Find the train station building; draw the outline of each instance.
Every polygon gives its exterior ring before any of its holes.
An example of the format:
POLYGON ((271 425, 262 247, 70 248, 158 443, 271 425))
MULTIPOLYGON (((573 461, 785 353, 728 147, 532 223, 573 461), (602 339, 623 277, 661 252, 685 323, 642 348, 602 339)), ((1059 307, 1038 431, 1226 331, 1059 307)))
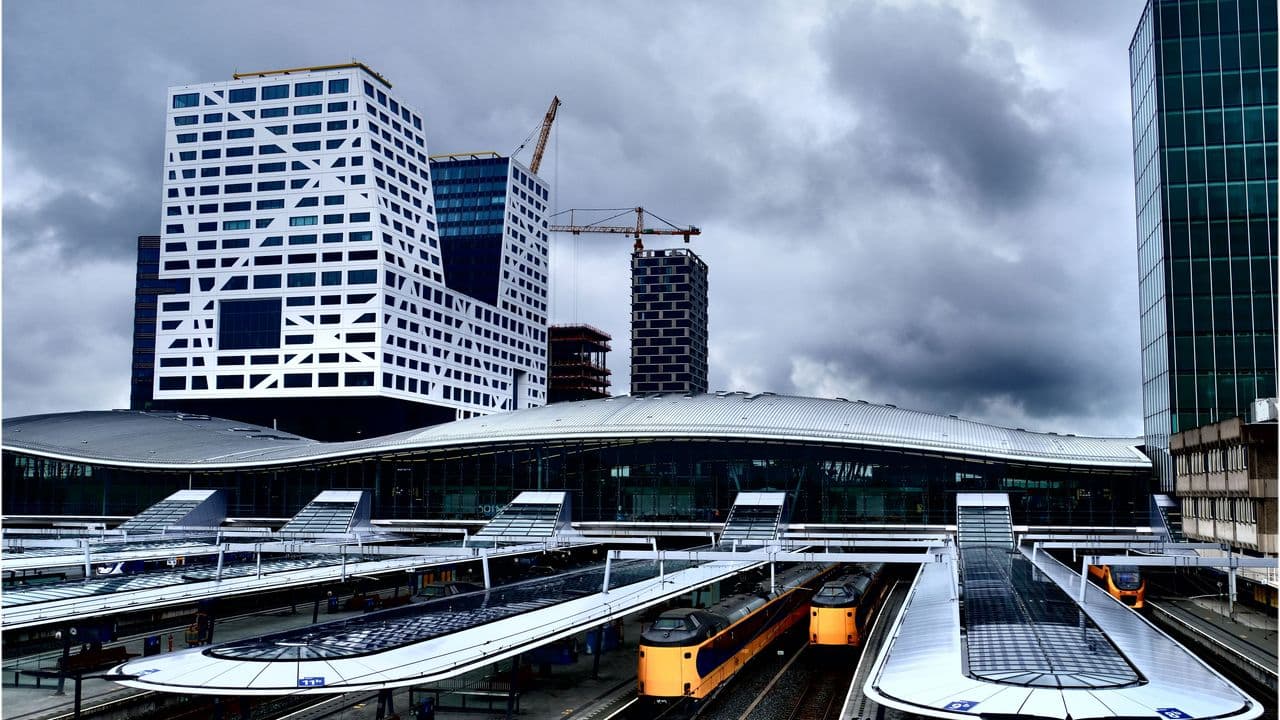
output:
POLYGON ((743 393, 610 398, 564 403, 474 418, 366 440, 323 443, 271 429, 198 415, 121 411, 81 412, 4 420, 4 513, 129 516, 180 489, 216 488, 226 491, 228 517, 287 518, 324 490, 370 490, 374 519, 485 519, 523 490, 566 490, 573 496, 574 522, 721 522, 738 491, 788 492, 792 523, 928 526, 953 522, 958 492, 1007 492, 1019 524, 1100 528, 1148 526, 1154 489, 1151 465, 1136 439, 1094 438, 1002 428, 964 419, 857 401, 743 393))

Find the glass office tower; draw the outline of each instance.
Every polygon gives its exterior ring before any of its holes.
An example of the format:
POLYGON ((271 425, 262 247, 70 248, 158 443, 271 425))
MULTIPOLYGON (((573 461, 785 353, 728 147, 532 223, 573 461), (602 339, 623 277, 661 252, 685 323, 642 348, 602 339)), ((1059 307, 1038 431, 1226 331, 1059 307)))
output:
POLYGON ((1277 12, 1275 0, 1149 0, 1130 46, 1131 85, 1139 262, 1145 441, 1166 491, 1173 490, 1173 473, 1168 451, 1170 434, 1245 413, 1254 398, 1276 396, 1277 130, 1277 12))

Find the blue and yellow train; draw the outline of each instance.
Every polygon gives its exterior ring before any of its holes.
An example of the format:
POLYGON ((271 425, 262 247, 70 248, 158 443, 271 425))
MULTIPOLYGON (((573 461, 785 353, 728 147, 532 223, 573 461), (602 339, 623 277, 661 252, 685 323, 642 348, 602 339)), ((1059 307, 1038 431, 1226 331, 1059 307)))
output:
POLYGON ((827 583, 816 593, 811 602, 809 630, 809 643, 816 645, 836 645, 859 646, 870 629, 871 622, 887 590, 886 574, 884 564, 857 566, 849 572, 827 583))
POLYGON ((638 692, 643 702, 667 705, 687 698, 697 702, 705 699, 780 635, 803 620, 808 611, 810 600, 820 581, 832 571, 833 566, 803 564, 778 569, 773 587, 767 578, 704 609, 688 607, 665 611, 642 633, 639 647, 638 692))

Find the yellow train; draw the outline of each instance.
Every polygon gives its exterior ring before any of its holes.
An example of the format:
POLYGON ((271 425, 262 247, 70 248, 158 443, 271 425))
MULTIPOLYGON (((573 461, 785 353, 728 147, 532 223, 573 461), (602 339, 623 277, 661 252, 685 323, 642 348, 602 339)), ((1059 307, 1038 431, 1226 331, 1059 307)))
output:
POLYGON ((1137 609, 1144 608, 1146 581, 1137 565, 1089 565, 1089 574, 1110 594, 1125 604, 1137 609))
POLYGON ((638 670, 638 694, 646 703, 665 704, 687 699, 697 702, 706 698, 777 637, 803 620, 818 582, 830 572, 833 566, 804 564, 780 568, 776 574, 773 592, 767 578, 704 609, 686 607, 663 612, 641 635, 638 670))
POLYGON ((871 622, 887 590, 884 565, 878 563, 859 567, 855 570, 827 583, 816 593, 811 602, 809 629, 809 643, 817 645, 846 645, 859 646, 870 629, 871 622))

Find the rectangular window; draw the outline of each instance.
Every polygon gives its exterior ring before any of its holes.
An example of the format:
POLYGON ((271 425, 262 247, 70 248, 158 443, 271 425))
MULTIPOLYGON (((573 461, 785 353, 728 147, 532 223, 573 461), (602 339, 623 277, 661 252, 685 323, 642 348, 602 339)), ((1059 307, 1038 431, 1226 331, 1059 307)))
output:
POLYGON ((217 222, 201 222, 198 226, 198 232, 215 232, 217 229, 217 222))
POLYGON ((373 284, 377 282, 377 269, 369 269, 367 270, 356 270, 348 271, 348 284, 373 284))
POLYGON ((360 185, 365 184, 366 180, 365 175, 361 174, 351 175, 350 181, 352 185, 360 185))
POLYGON ((242 389, 244 386, 244 377, 241 375, 219 375, 216 379, 216 385, 217 389, 242 389))
POLYGON ((323 242, 327 243, 342 242, 343 238, 342 233, 338 232, 339 233, 324 233, 322 238, 323 242))
POLYGON ((329 102, 326 108, 328 112, 345 112, 348 108, 348 103, 344 101, 342 102, 329 102))
POLYGON ((282 209, 285 202, 281 199, 270 199, 268 200, 258 200, 255 207, 259 210, 282 209))
POLYGON ((289 111, 288 107, 278 107, 274 108, 263 108, 261 111, 261 116, 263 119, 287 116, 289 111))
POLYGON ((229 93, 229 102, 233 103, 250 102, 257 100, 257 87, 248 87, 242 88, 231 89, 229 93))
POLYGON ((184 233, 184 226, 181 224, 167 224, 165 229, 166 234, 180 234, 184 233))
POLYGON ((308 388, 312 386, 312 375, 309 373, 286 373, 284 376, 284 387, 289 388, 308 388))
POLYGON ((314 123, 297 123, 293 125, 292 130, 293 134, 301 134, 317 132, 321 131, 321 123, 316 122, 314 123))
POLYGON ((283 172, 286 168, 286 162, 274 162, 272 163, 261 163, 256 167, 259 173, 283 172))
POLYGON ((226 153, 227 157, 238 157, 249 156, 253 154, 253 150, 252 146, 243 146, 239 147, 235 147, 227 148, 226 153))
POLYGON ((174 117, 174 122, 175 126, 184 126, 197 124, 198 120, 198 115, 188 115, 186 116, 178 116, 174 117))
POLYGON ((305 187, 311 181, 307 178, 295 178, 290 181, 290 189, 300 189, 305 187))
POLYGON ((310 104, 306 105, 294 106, 293 114, 296 116, 302 115, 317 114, 321 112, 322 108, 322 104, 310 104))
POLYGON ((192 150, 193 151, 181 151, 179 154, 179 159, 182 161, 190 161, 195 160, 197 156, 196 151, 192 150))
POLYGON ((220 175, 221 169, 218 167, 207 167, 201 169, 200 177, 217 177, 220 175))
POLYGON ((349 372, 345 374, 345 386, 351 386, 366 387, 373 386, 374 382, 374 373, 370 372, 349 372))
POLYGON ((302 226, 317 225, 317 216, 296 216, 290 217, 289 222, 290 226, 302 226))
POLYGON ((340 212, 336 214, 327 214, 323 216, 323 220, 324 224, 339 224, 343 222, 343 216, 340 212))
POLYGON ((253 279, 253 285, 254 289, 276 289, 281 287, 281 276, 278 274, 270 274, 268 275, 255 275, 253 279))
POLYGON ((304 296, 302 297, 289 297, 286 302, 288 306, 315 306, 315 298, 311 296, 304 296))
POLYGON ((210 185, 208 186, 201 186, 199 190, 199 195, 204 196, 215 195, 219 193, 219 186, 215 185, 210 185))
POLYGON ((223 208, 223 212, 246 212, 250 210, 250 202, 246 201, 240 201, 238 202, 232 202, 224 203, 223 208))
POLYGON ((347 341, 352 343, 369 342, 375 342, 376 338, 374 333, 348 333, 346 337, 347 341))
POLYGON ((289 236, 289 245, 301 245, 316 244, 316 234, 302 234, 300 235, 293 235, 289 236))
POLYGON ((287 279, 288 287, 310 287, 315 286, 316 279, 314 272, 303 272, 301 273, 292 273, 288 274, 287 279))
POLYGON ((301 197, 294 206, 296 207, 318 207, 319 200, 317 196, 301 197))
POLYGON ((341 195, 330 195, 324 197, 324 205, 328 206, 341 205, 345 203, 345 196, 341 195))
POLYGON ((281 85, 267 86, 262 88, 262 100, 284 99, 289 97, 289 87, 286 83, 281 85))
POLYGON ((201 152, 201 159, 216 159, 220 158, 221 154, 221 150, 216 148, 212 149, 206 149, 201 152))
POLYGON ((371 241, 372 237, 372 231, 357 231, 349 233, 348 239, 353 242, 362 241, 371 241))
POLYGON ((322 285, 328 286, 337 285, 341 285, 342 281, 342 275, 341 271, 326 271, 321 273, 321 279, 322 285))
POLYGON ((273 144, 267 144, 265 145, 260 145, 258 149, 260 155, 273 154, 279 154, 285 152, 279 145, 273 144))
POLYGON ((249 220, 238 220, 224 221, 221 228, 225 231, 232 230, 240 230, 249 229, 250 225, 249 220))
POLYGON ((249 239, 245 238, 236 238, 234 239, 226 239, 222 240, 222 247, 225 249, 234 249, 249 248, 249 239))
POLYGON ((199 93, 185 93, 173 96, 172 108, 178 108, 195 107, 199 105, 200 99, 199 93))
POLYGON ((252 183, 239 183, 237 184, 231 184, 224 186, 224 193, 235 193, 250 192, 252 188, 252 183))
POLYGON ((291 336, 286 336, 285 341, 286 345, 312 344, 313 340, 313 335, 293 335, 291 336))
POLYGON ((370 218, 370 213, 366 212, 361 213, 350 213, 350 222, 368 222, 370 218))
POLYGON ((197 138, 197 133, 181 133, 177 135, 176 139, 178 143, 189 143, 196 142, 197 138))
POLYGON ((253 167, 252 165, 238 165, 234 166, 226 166, 226 175, 230 176, 237 175, 251 174, 253 167))
POLYGON ((295 149, 301 152, 320 151, 320 141, 308 141, 306 142, 297 142, 292 144, 295 149))
POLYGON ((227 139, 240 139, 253 137, 253 128, 240 128, 236 129, 228 130, 226 134, 227 139))
POLYGON ((281 322, 281 298, 271 298, 240 300, 223 300, 219 302, 219 349, 224 350, 275 348, 280 346, 281 322))
POLYGON ((282 190, 285 188, 285 184, 283 180, 278 181, 266 181, 258 183, 258 191, 271 191, 282 190))
POLYGON ((349 91, 349 83, 348 79, 343 78, 339 79, 330 80, 328 86, 328 91, 330 94, 345 93, 349 91))
POLYGON ((296 83, 294 87, 296 97, 313 96, 323 94, 323 83, 319 81, 296 83))
POLYGON ((326 126, 326 130, 331 131, 346 130, 349 123, 345 120, 336 120, 334 121, 329 121, 326 126))
POLYGON ((207 142, 218 141, 222 139, 222 130, 215 130, 213 131, 207 131, 203 133, 201 138, 202 142, 207 142))

